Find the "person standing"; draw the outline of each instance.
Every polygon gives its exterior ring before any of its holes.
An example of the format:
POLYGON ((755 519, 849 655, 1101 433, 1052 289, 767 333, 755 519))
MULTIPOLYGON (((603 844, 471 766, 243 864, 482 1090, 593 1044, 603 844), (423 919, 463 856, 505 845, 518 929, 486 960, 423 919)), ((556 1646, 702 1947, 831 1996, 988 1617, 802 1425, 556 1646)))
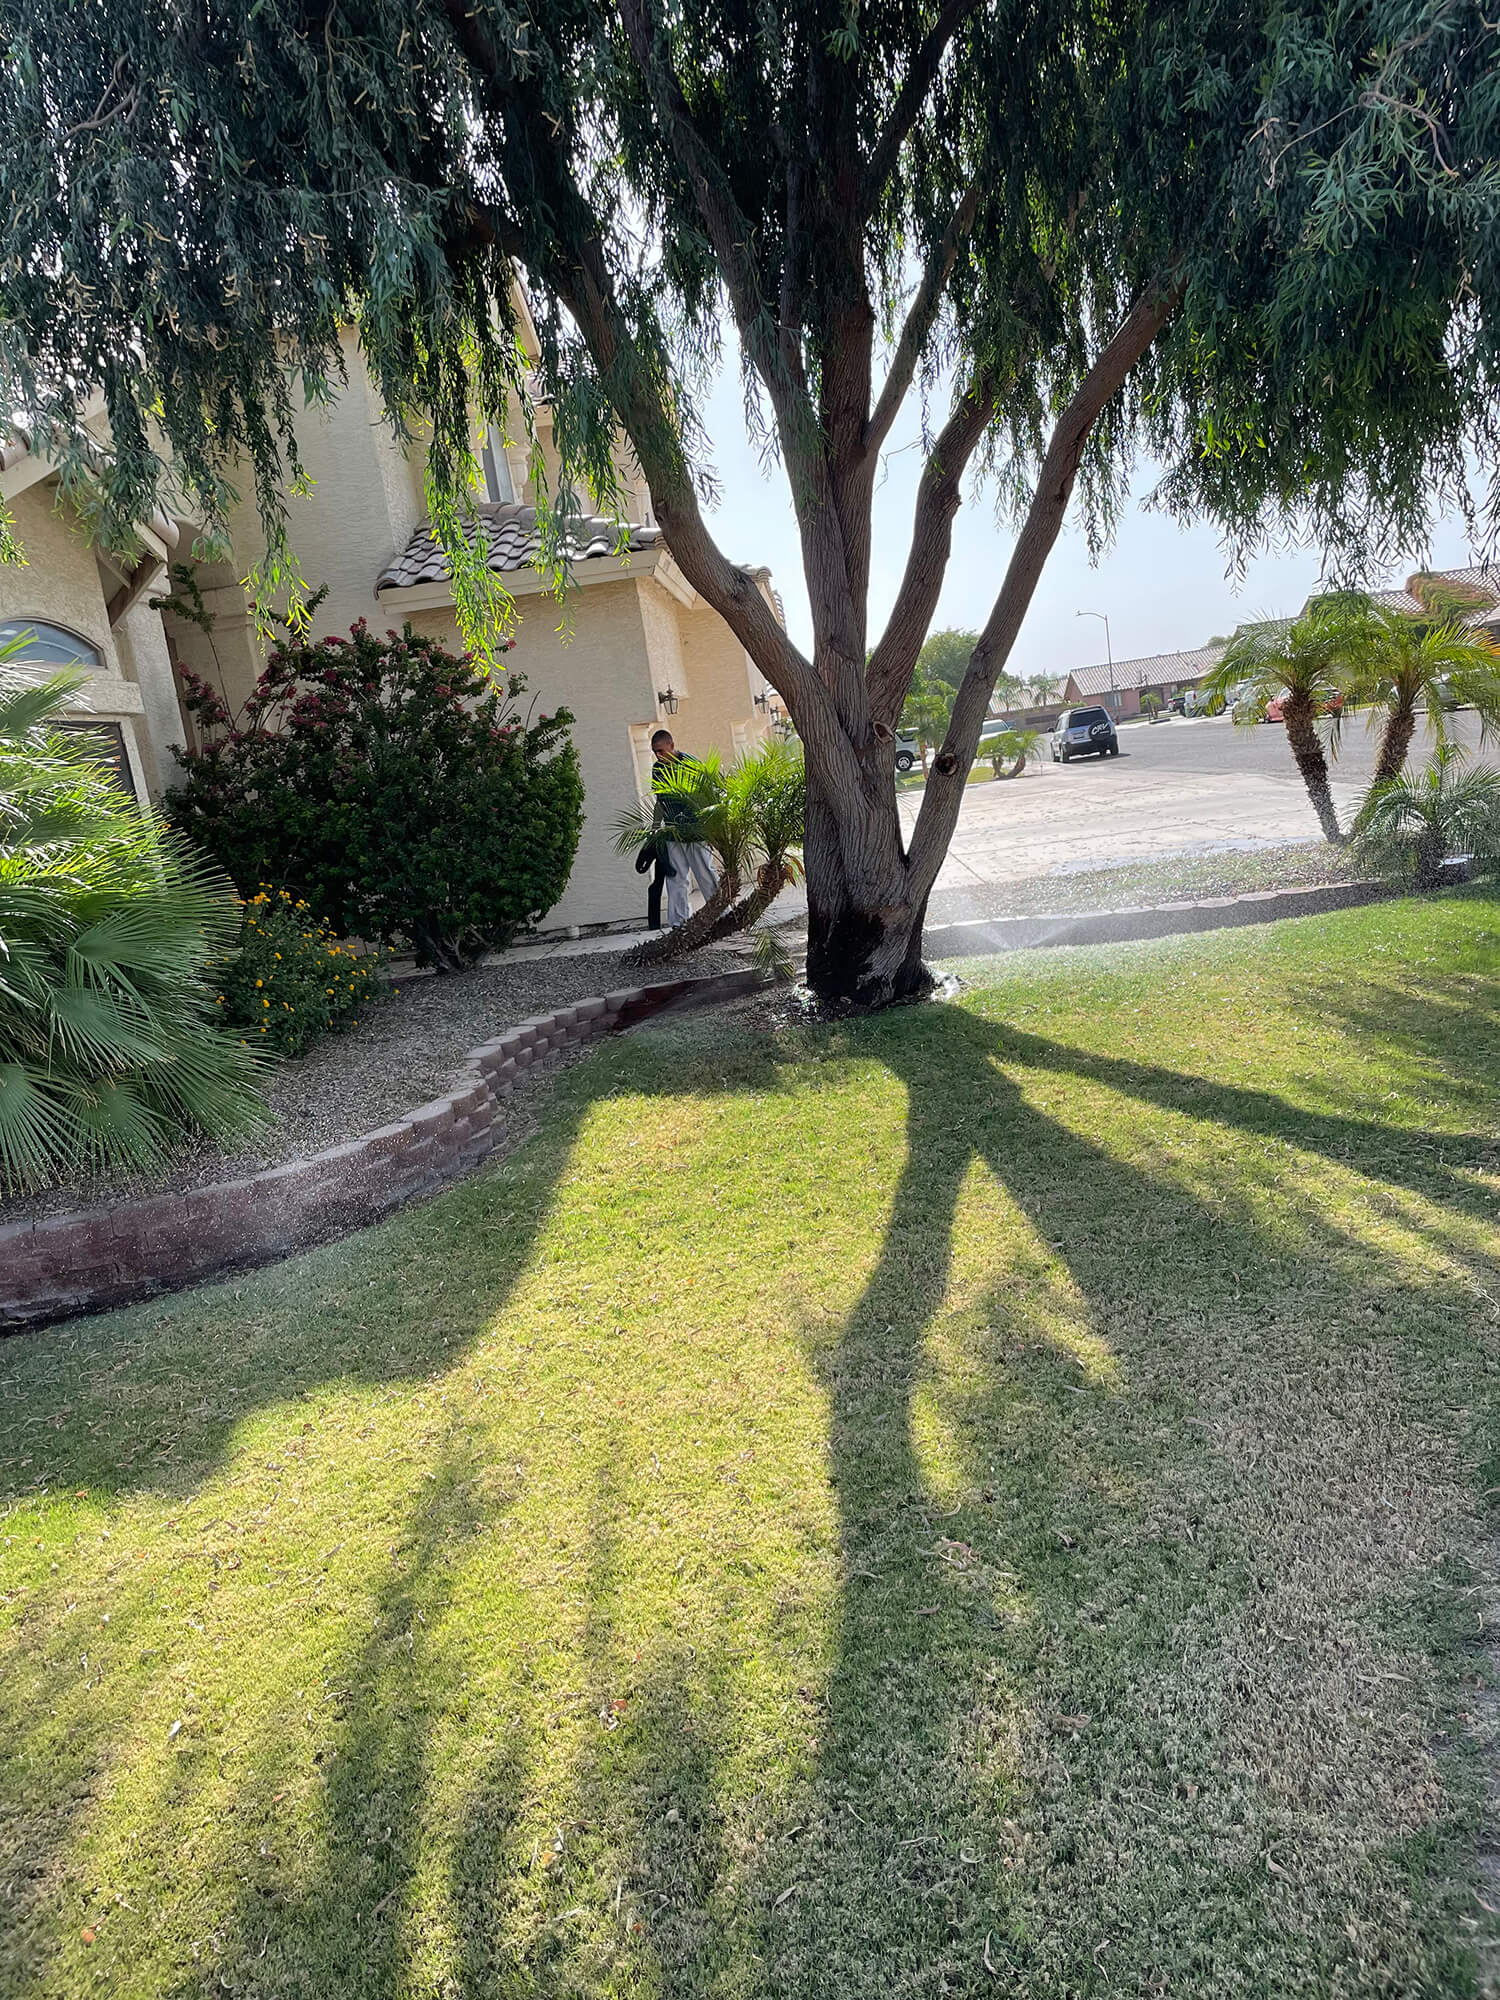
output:
POLYGON ((668 925, 673 927, 685 921, 691 913, 689 878, 695 880, 705 900, 713 895, 719 882, 711 851, 706 843, 696 837, 696 816, 691 800, 661 789, 660 782, 677 764, 695 761, 676 750, 671 732, 659 728, 650 740, 653 754, 652 782, 658 798, 657 813, 668 835, 667 856, 669 867, 666 888, 668 925))

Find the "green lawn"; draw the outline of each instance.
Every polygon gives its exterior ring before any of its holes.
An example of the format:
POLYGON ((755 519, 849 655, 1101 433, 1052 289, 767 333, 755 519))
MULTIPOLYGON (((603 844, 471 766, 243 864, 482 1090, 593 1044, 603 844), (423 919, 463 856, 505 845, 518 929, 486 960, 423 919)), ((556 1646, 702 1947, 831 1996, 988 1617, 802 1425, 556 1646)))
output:
POLYGON ((664 1025, 612 1043, 560 1080, 538 1135, 504 1166, 387 1226, 259 1275, 0 1345, 0 1993, 14 1997, 662 1996, 662 2000, 907 2000, 907 1995, 1406 1996, 1471 1993, 1497 1920, 1479 1874, 1489 1667, 1479 1634, 1494 1564, 1500 1350, 1500 900, 1466 893, 1165 945, 990 962, 961 1000, 837 1029, 756 1032, 725 1018, 664 1025))

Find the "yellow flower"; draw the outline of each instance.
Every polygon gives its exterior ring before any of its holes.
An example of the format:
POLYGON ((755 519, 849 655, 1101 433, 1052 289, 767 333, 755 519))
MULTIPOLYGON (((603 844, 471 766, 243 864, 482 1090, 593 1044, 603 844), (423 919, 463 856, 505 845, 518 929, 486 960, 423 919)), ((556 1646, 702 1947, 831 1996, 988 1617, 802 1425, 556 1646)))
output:
POLYGON ((263 1009, 269 1009, 269 998, 263 998, 263 1009))

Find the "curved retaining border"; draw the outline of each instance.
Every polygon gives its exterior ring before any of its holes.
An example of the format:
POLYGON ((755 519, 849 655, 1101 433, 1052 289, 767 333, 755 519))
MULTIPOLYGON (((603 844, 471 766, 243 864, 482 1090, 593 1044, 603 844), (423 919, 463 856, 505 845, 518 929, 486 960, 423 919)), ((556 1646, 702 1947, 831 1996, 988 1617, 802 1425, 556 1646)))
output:
POLYGON ((527 1021, 469 1053, 466 1068, 448 1093, 379 1128, 316 1155, 231 1181, 0 1227, 0 1333, 108 1308, 280 1257, 364 1226, 507 1150, 513 1138, 506 1103, 522 1079, 560 1052, 661 1013, 741 997, 767 983, 758 971, 747 970, 614 991, 527 1021))

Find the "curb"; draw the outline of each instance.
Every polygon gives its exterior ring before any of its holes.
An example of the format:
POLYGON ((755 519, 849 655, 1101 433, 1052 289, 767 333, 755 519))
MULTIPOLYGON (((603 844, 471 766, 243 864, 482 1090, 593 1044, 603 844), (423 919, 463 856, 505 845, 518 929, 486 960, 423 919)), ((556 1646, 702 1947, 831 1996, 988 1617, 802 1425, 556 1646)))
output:
POLYGON ((1151 940, 1172 935, 1269 922, 1357 907, 1401 893, 1379 881, 1355 881, 1296 889, 1246 892, 1228 897, 1128 908, 1114 911, 981 919, 928 927, 923 941, 926 956, 949 958, 1040 948, 1151 940))
POLYGON ((311 1157, 198 1188, 0 1227, 0 1334, 117 1306, 281 1258, 376 1222, 413 1199, 429 1194, 510 1150, 515 1136, 506 1115, 508 1102, 524 1079, 554 1066, 559 1053, 661 1014, 743 997, 768 983, 756 969, 617 990, 517 1024, 496 1039, 470 1051, 463 1071, 446 1094, 381 1127, 311 1157))

